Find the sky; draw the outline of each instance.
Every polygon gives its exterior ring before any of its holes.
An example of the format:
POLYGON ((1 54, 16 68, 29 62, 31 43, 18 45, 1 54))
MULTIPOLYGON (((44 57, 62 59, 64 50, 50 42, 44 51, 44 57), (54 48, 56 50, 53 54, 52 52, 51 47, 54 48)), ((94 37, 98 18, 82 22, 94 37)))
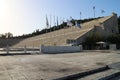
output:
POLYGON ((74 19, 80 19, 80 12, 82 13, 81 15, 81 19, 89 18, 93 18, 94 16, 93 6, 95 6, 95 17, 106 16, 108 16, 112 14, 112 12, 114 12, 118 14, 119 17, 120 15, 120 5, 119 7, 120 0, 0 0, 0 34, 9 32, 13 33, 14 36, 19 35, 31 33, 37 29, 41 30, 46 28, 46 14, 49 22, 50 24, 50 19, 51 19, 51 23, 52 27, 54 24, 54 20, 55 22, 58 15, 59 25, 61 22, 61 20, 63 20, 65 21, 71 17, 74 19), (101 9, 102 10, 106 11, 103 13, 101 13, 101 9), (50 17, 51 15, 51 18, 50 17))

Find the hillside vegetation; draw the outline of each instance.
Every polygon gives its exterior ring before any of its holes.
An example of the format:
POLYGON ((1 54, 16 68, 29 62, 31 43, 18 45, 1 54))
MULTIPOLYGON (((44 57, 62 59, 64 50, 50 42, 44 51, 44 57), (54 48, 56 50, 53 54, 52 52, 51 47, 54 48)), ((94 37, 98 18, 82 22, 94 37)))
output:
MULTIPOLYGON (((68 28, 70 26, 67 26, 67 22, 63 22, 63 23, 57 26, 54 26, 47 29, 43 29, 41 30, 37 29, 33 32, 29 34, 24 34, 20 36, 11 37, 14 38, 26 38, 35 36, 47 33, 58 30, 65 28, 68 28)), ((99 18, 93 18, 81 20, 72 19, 70 22, 74 25, 75 25, 76 20, 78 24, 84 23, 89 21, 101 18, 102 17, 97 17, 99 18)))
MULTIPOLYGON (((43 29, 41 30, 37 29, 33 32, 29 34, 24 34, 21 36, 17 36, 13 38, 26 38, 36 36, 38 35, 47 33, 58 30, 60 29, 69 27, 68 25, 67 27, 67 22, 63 22, 63 23, 57 26, 54 26, 47 29, 43 29)), ((97 17, 99 18, 93 18, 81 20, 77 20, 73 19, 69 22, 72 22, 73 25, 75 25, 76 20, 78 23, 79 24, 87 22, 93 20, 101 18, 102 17, 97 17)), ((118 23, 119 31, 120 33, 120 15, 118 18, 118 23)))

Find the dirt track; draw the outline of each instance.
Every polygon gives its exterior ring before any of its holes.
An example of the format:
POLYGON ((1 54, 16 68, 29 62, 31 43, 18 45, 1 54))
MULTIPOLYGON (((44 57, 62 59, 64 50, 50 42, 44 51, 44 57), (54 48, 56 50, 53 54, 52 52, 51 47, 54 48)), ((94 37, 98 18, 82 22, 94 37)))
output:
POLYGON ((42 80, 40 79, 46 80, 53 79, 67 75, 73 74, 76 73, 85 71, 96 68, 101 67, 105 65, 110 64, 116 62, 120 62, 120 55, 119 51, 115 52, 82 52, 78 53, 62 54, 46 54, 34 55, 30 55, 12 56, 0 56, 0 80, 42 80))

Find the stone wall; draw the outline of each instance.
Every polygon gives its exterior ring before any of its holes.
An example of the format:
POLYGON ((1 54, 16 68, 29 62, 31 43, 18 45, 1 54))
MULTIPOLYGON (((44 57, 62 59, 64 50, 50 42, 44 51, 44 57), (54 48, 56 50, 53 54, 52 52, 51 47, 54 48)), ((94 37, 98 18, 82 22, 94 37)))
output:
POLYGON ((90 30, 78 38, 76 40, 77 44, 76 42, 77 45, 81 44, 85 41, 86 37, 87 37, 92 33, 94 32, 94 28, 90 30))
POLYGON ((119 32, 118 27, 117 14, 113 13, 111 17, 102 23, 97 24, 99 25, 94 25, 94 27, 83 35, 79 37, 76 41, 77 41, 77 45, 78 45, 85 41, 86 37, 90 35, 92 33, 96 32, 100 33, 105 36, 107 37, 108 36, 112 34, 120 33, 119 32))
POLYGON ((65 53, 74 52, 78 52, 82 51, 82 45, 78 46, 41 46, 40 48, 40 52, 43 53, 65 53))
POLYGON ((104 31, 108 34, 114 34, 119 33, 118 27, 117 14, 113 13, 111 17, 112 18, 110 18, 103 23, 104 29, 104 31))

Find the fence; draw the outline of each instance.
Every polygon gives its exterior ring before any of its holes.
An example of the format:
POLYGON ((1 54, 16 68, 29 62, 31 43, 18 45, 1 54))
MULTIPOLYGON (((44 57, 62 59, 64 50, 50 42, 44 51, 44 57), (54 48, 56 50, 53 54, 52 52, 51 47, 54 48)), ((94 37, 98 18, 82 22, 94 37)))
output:
POLYGON ((68 53, 75 52, 79 52, 83 50, 82 47, 82 45, 78 46, 40 46, 39 48, 35 47, 37 48, 29 47, 25 46, 20 48, 11 48, 8 46, 5 48, 1 48, 0 50, 0 54, 10 54, 8 55, 13 54, 19 54, 17 53, 22 54, 27 54, 27 53, 31 54, 35 54, 38 53, 36 54, 43 53, 68 53))
POLYGON ((39 48, 30 48, 29 46, 29 48, 25 46, 20 48, 11 48, 8 46, 5 48, 0 48, 0 54, 3 55, 4 54, 5 56, 5 54, 9 55, 12 54, 14 55, 17 54, 15 55, 20 54, 33 54, 40 53, 40 52, 39 48))

